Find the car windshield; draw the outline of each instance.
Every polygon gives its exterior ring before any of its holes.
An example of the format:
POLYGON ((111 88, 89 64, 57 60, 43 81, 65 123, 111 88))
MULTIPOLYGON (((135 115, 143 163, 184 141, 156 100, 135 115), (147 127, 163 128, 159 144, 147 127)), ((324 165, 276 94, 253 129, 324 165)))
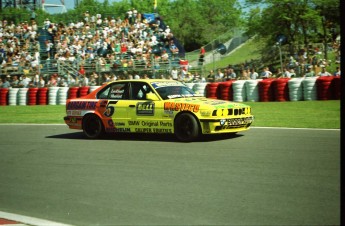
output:
POLYGON ((157 82, 151 83, 152 85, 159 94, 164 100, 169 99, 181 98, 192 97, 201 96, 203 95, 197 94, 191 89, 182 83, 177 81, 172 81, 170 82, 157 82))

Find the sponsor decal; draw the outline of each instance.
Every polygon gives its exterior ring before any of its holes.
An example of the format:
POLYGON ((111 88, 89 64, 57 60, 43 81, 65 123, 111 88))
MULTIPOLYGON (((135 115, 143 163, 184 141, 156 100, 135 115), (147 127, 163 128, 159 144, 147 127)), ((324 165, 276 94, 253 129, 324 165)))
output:
POLYGON ((164 105, 164 110, 177 111, 188 111, 195 112, 195 113, 199 111, 200 105, 198 104, 179 103, 169 102, 165 102, 164 105))
POLYGON ((153 116, 154 114, 154 112, 155 104, 151 102, 139 102, 138 104, 137 102, 136 109, 136 114, 139 115, 153 116))
POLYGON ((130 128, 106 128, 105 131, 109 133, 129 133, 131 132, 130 128))
POLYGON ((66 108, 68 110, 94 110, 96 107, 97 101, 72 101, 70 102, 69 102, 66 108))
POLYGON ((231 128, 240 126, 250 124, 248 123, 252 123, 253 119, 252 117, 248 117, 244 118, 237 118, 227 119, 226 121, 226 125, 225 125, 221 128, 225 129, 229 129, 231 128))
POLYGON ((82 115, 82 111, 80 110, 67 110, 67 116, 81 116, 82 115))
POLYGON ((135 132, 140 133, 172 133, 172 129, 156 128, 135 128, 135 132))
POLYGON ((174 124, 170 122, 158 121, 128 121, 129 126, 135 126, 152 127, 172 127, 173 125, 174 124))

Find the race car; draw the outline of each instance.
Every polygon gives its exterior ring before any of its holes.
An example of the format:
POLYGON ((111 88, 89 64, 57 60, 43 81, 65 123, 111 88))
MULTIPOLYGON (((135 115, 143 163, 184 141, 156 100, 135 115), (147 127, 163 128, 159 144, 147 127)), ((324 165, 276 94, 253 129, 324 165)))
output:
POLYGON ((174 134, 179 141, 186 142, 196 141, 203 134, 221 134, 228 133, 233 134, 243 131, 248 130, 254 119, 251 113, 251 107, 242 103, 207 98, 202 94, 198 94, 182 82, 173 80, 153 79, 139 79, 137 80, 122 80, 111 82, 105 84, 83 97, 74 99, 68 99, 66 102, 66 115, 63 119, 69 128, 83 130, 84 135, 88 138, 95 139, 102 137, 106 133, 140 133, 163 134, 174 134))

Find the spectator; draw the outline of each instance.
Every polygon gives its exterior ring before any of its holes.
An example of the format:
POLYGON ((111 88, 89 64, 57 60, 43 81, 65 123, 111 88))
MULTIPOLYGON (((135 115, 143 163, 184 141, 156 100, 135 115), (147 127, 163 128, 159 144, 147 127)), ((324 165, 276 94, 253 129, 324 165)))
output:
POLYGON ((255 80, 258 78, 258 74, 255 69, 256 68, 251 68, 250 73, 249 75, 250 79, 255 80))
POLYGON ((224 77, 224 75, 222 71, 220 70, 222 69, 218 69, 216 74, 215 77, 215 81, 218 82, 223 81, 224 77))
POLYGON ((40 88, 45 87, 45 81, 42 75, 41 77, 40 75, 39 80, 38 87, 40 88))
POLYGON ((8 74, 7 76, 3 78, 2 83, 2 88, 10 88, 11 86, 10 81, 9 83, 8 78, 10 77, 8 74))
POLYGON ((288 68, 284 68, 284 70, 283 77, 286 78, 291 78, 291 74, 288 68))
POLYGON ((170 40, 169 47, 170 50, 172 54, 172 58, 175 59, 176 59, 179 53, 179 50, 176 45, 175 45, 173 40, 170 40))
POLYGON ((31 79, 24 74, 23 73, 21 81, 19 82, 19 86, 23 87, 24 88, 28 88, 29 84, 31 81, 31 79))
POLYGON ((178 69, 177 71, 176 67, 173 67, 171 71, 171 76, 173 80, 178 80, 178 69))
POLYGON ((304 77, 314 77, 315 75, 315 73, 313 69, 313 65, 312 67, 311 65, 307 67, 309 68, 306 70, 309 70, 305 73, 304 77))
POLYGON ((236 73, 235 73, 233 68, 232 67, 228 67, 228 72, 226 78, 227 82, 229 80, 235 80, 237 77, 236 73))
MULTIPOLYGON (((11 86, 12 87, 18 87, 19 86, 19 82, 20 82, 17 75, 14 75, 12 78, 11 82, 10 80, 11 86)), ((8 74, 7 76, 9 76, 8 74)))
POLYGON ((296 74, 294 69, 292 67, 289 71, 291 79, 292 78, 296 77, 296 74))
POLYGON ((325 65, 321 65, 320 68, 321 66, 321 70, 318 74, 318 76, 331 76, 331 75, 326 69, 325 65))
POLYGON ((200 49, 199 57, 198 64, 200 66, 202 66, 204 62, 205 53, 206 53, 204 46, 203 45, 200 49))
POLYGON ((270 69, 268 67, 264 67, 263 70, 262 75, 261 73, 261 78, 264 79, 266 79, 272 77, 272 72, 268 70, 270 69))
POLYGON ((213 70, 210 70, 209 74, 207 76, 207 82, 214 82, 215 81, 215 77, 214 72, 213 70))
POLYGON ((341 70, 339 66, 335 68, 337 69, 336 70, 333 75, 336 76, 341 76, 341 70))

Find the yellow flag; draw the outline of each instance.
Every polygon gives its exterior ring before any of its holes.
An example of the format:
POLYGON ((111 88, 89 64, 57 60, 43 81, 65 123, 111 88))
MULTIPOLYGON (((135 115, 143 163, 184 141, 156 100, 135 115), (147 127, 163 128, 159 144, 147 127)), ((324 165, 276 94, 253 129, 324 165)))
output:
POLYGON ((154 0, 154 9, 158 8, 157 7, 157 0, 154 0))

